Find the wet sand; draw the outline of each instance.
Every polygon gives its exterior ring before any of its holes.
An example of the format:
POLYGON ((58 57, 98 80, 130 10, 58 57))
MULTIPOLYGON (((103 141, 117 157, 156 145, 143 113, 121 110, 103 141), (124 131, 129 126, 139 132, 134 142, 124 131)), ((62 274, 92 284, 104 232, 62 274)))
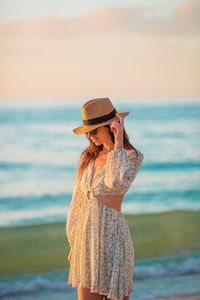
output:
MULTIPOLYGON (((61 270, 69 268, 69 263, 67 258, 69 253, 69 246, 65 232, 65 222, 58 222, 56 223, 49 223, 34 225, 0 228, 0 276, 7 276, 31 273, 49 272, 57 270, 61 270)), ((200 247, 199 241, 200 211, 174 211, 170 212, 157 213, 137 215, 124 215, 131 233, 132 238, 135 246, 135 256, 136 260, 143 260, 147 259, 173 255, 180 256, 190 253, 199 251, 200 247)))

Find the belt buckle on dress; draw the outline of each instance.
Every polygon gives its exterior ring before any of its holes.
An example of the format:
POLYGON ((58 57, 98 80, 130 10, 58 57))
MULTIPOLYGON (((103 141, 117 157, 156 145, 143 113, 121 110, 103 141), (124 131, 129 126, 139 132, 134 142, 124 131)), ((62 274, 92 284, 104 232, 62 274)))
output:
POLYGON ((94 195, 94 191, 91 189, 90 188, 87 192, 87 196, 86 194, 87 197, 87 201, 90 202, 93 200, 94 195))

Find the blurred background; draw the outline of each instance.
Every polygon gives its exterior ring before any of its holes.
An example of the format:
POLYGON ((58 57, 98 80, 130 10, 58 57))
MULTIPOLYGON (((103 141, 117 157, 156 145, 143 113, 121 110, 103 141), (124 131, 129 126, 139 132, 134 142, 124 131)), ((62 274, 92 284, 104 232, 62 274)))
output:
POLYGON ((64 1, 0 0, 0 272, 0 297, 6 299, 77 299, 76 290, 67 284, 69 265, 67 260, 69 245, 65 235, 65 224, 72 195, 75 174, 81 152, 88 145, 85 136, 74 136, 72 129, 82 124, 81 107, 87 100, 98 97, 109 97, 117 110, 129 110, 130 114, 125 120, 125 127, 132 144, 144 154, 144 162, 135 180, 123 201, 122 208, 133 238, 135 249, 134 291, 130 299, 139 299, 200 294, 199 282, 200 278, 200 190, 199 186, 200 172, 200 87, 199 83, 200 17, 200 1, 135 0, 79 1, 71 3, 64 1))

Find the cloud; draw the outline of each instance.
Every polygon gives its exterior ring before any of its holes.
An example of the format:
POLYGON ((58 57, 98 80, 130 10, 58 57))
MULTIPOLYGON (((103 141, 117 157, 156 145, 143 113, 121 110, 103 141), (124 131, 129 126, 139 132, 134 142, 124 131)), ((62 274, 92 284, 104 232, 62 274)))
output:
POLYGON ((50 16, 44 17, 38 20, 28 21, 28 20, 3 23, 2 21, 0 24, 0 37, 13 37, 30 36, 38 38, 58 38, 73 37, 83 35, 103 33, 125 32, 132 33, 159 35, 188 35, 192 34, 197 35, 200 33, 200 0, 188 0, 176 6, 172 12, 170 18, 163 15, 159 9, 151 6, 143 5, 111 6, 105 6, 98 10, 85 14, 79 18, 61 18, 54 16, 50 16))
POLYGON ((200 1, 198 0, 191 0, 180 4, 176 7, 175 8, 173 14, 174 26, 181 32, 183 32, 191 34, 195 34, 200 32, 200 1))
POLYGON ((13 22, 1 23, 0 28, 0 35, 5 37, 14 36, 18 37, 19 36, 29 36, 42 38, 47 37, 45 38, 52 37, 60 37, 79 34, 83 33, 88 31, 88 25, 83 20, 79 19, 74 20, 67 18, 60 18, 53 16, 47 16, 35 21, 30 21, 26 20, 18 21, 13 22))

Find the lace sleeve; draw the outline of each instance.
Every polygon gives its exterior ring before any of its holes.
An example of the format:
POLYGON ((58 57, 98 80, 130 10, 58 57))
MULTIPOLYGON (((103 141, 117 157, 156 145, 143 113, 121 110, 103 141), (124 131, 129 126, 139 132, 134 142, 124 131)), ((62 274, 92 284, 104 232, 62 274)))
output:
POLYGON ((79 217, 81 207, 81 203, 83 198, 83 194, 80 183, 81 177, 77 175, 79 173, 77 172, 76 174, 73 192, 72 198, 68 214, 66 224, 66 234, 70 245, 72 248, 74 241, 75 231, 76 227, 79 217))
POLYGON ((137 151, 133 150, 127 150, 123 148, 118 148, 120 149, 115 149, 110 152, 109 153, 107 159, 106 168, 105 183, 108 187, 112 188, 119 187, 129 187, 135 178, 143 161, 144 157, 142 153, 138 150, 137 151))

